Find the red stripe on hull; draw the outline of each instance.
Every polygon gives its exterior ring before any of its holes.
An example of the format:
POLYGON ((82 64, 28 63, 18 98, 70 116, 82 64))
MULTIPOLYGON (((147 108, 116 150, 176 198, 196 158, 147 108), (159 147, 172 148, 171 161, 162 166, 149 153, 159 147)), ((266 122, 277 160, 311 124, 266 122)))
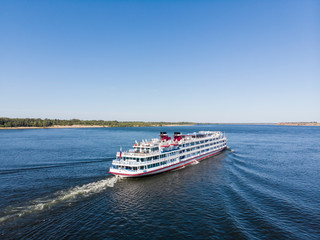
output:
POLYGON ((200 161, 215 155, 221 152, 227 148, 225 147, 220 150, 209 155, 202 157, 199 158, 200 159, 196 159, 194 158, 198 158, 197 157, 192 158, 185 161, 189 161, 191 162, 189 162, 180 166, 177 166, 177 167, 162 171, 161 170, 165 169, 165 168, 169 168, 175 165, 180 164, 182 163, 182 162, 174 164, 174 165, 168 166, 164 168, 162 169, 158 169, 148 172, 136 174, 133 174, 117 173, 109 171, 109 173, 116 175, 119 175, 131 177, 137 177, 150 175, 163 173, 164 172, 170 171, 181 168, 182 167, 186 166, 194 162, 194 161, 191 161, 190 160, 195 159, 196 162, 197 161, 200 161), (155 173, 153 172, 159 171, 161 172, 155 173))

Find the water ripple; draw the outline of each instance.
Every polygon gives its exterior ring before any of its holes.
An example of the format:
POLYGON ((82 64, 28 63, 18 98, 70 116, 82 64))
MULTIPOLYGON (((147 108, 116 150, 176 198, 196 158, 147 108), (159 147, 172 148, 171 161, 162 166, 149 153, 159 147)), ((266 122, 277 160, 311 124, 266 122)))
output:
POLYGON ((9 207, 11 208, 5 210, 3 214, 5 216, 0 217, 0 224, 4 222, 12 219, 44 210, 48 209, 59 203, 66 202, 71 202, 75 200, 79 197, 87 197, 93 194, 99 193, 104 190, 108 187, 114 187, 114 185, 120 178, 114 176, 109 178, 95 182, 90 183, 80 186, 75 187, 67 190, 60 191, 54 194, 54 197, 50 197, 40 198, 33 201, 24 206, 9 207))
POLYGON ((59 163, 49 164, 41 164, 33 165, 29 167, 20 168, 2 169, 0 169, 0 174, 10 174, 22 172, 27 171, 38 170, 52 168, 59 168, 73 165, 82 164, 86 164, 102 162, 109 161, 113 159, 114 158, 105 158, 101 159, 97 159, 85 161, 72 161, 59 163))

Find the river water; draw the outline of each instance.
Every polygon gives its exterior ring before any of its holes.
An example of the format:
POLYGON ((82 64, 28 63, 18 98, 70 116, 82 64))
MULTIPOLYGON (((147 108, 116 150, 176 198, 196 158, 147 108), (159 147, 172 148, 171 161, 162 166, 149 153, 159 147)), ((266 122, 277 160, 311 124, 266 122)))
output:
POLYGON ((200 125, 194 126, 136 128, 50 129, 16 130, 0 130, 0 239, 177 239, 319 239, 320 233, 320 127, 305 127, 262 125, 200 125), (231 150, 225 151, 219 155, 183 169, 148 177, 133 179, 119 179, 107 173, 111 162, 119 148, 130 149, 135 140, 157 138, 160 131, 190 133, 200 130, 219 130, 225 132, 231 150))

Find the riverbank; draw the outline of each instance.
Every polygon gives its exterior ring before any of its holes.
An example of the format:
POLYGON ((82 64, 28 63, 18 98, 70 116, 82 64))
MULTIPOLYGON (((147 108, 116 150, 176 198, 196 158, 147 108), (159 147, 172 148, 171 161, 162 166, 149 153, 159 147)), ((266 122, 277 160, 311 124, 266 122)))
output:
POLYGON ((72 119, 68 120, 62 119, 52 119, 30 118, 14 118, 0 117, 0 129, 24 129, 47 128, 92 128, 115 127, 144 127, 167 126, 185 126, 198 124, 193 122, 154 122, 132 121, 120 121, 88 120, 72 119))
MULTIPOLYGON (((56 129, 73 128, 108 128, 111 126, 97 125, 74 125, 68 126, 70 125, 63 126, 57 125, 57 126, 39 127, 0 127, 0 130, 8 130, 23 129, 21 130, 28 129, 56 129)), ((143 126, 137 125, 139 126, 129 126, 132 127, 157 127, 161 126, 161 127, 180 126, 191 126, 196 124, 183 125, 173 124, 169 124, 167 125, 163 125, 143 126)))
POLYGON ((8 130, 13 129, 11 130, 18 129, 51 129, 68 128, 98 128, 109 127, 107 126, 98 126, 82 125, 74 125, 70 126, 56 126, 40 127, 0 127, 0 130, 8 130))

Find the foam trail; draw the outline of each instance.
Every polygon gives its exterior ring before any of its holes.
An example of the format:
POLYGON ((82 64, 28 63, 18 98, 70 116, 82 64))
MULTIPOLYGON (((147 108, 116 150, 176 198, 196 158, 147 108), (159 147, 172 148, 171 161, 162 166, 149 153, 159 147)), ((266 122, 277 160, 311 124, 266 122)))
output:
POLYGON ((229 147, 227 147, 227 151, 228 150, 231 152, 235 152, 235 150, 234 150, 229 147))
POLYGON ((185 166, 182 166, 182 167, 172 170, 173 171, 177 171, 185 168, 185 166))
POLYGON ((72 200, 77 198, 81 196, 83 197, 87 197, 100 192, 109 187, 113 187, 114 185, 120 178, 113 176, 113 177, 79 186, 70 189, 57 192, 53 198, 41 198, 31 201, 29 205, 20 207, 15 207, 9 210, 7 215, 0 217, 0 224, 5 221, 26 215, 32 213, 46 209, 48 209, 54 205, 63 202, 72 200))

